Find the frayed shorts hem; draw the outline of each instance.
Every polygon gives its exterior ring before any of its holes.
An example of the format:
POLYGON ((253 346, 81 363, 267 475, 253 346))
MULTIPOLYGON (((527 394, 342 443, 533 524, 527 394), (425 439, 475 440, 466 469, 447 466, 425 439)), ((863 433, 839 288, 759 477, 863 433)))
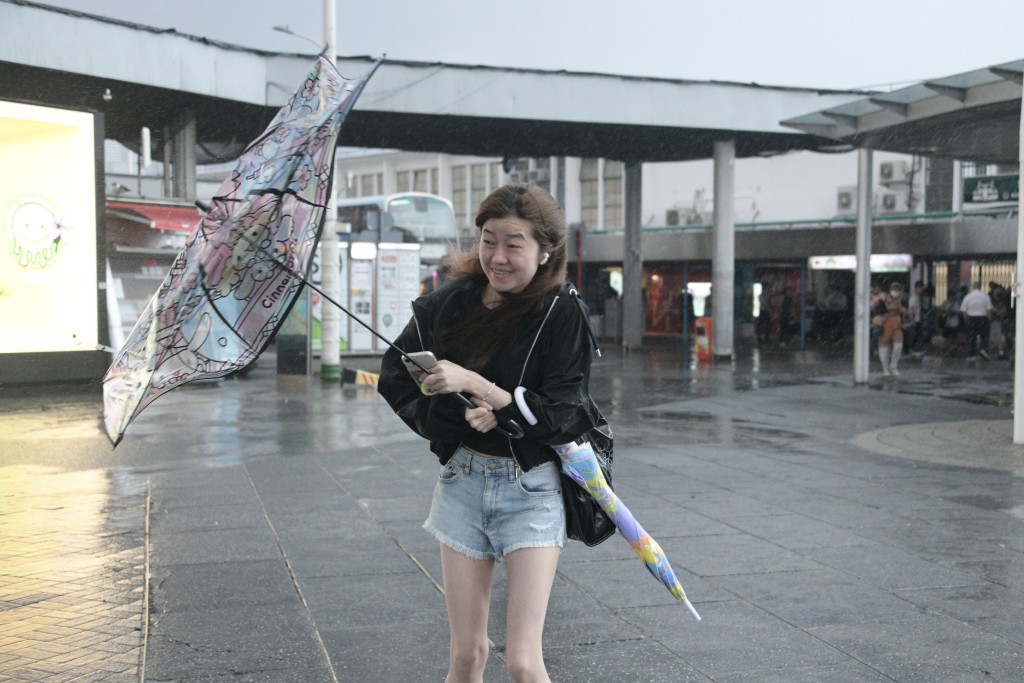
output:
POLYGON ((441 543, 456 552, 472 559, 479 560, 493 559, 500 562, 509 554, 515 551, 530 548, 541 548, 556 547, 561 549, 565 548, 565 543, 554 541, 523 543, 517 544, 504 549, 504 554, 500 557, 493 553, 483 552, 469 548, 462 544, 454 541, 425 522, 422 528, 441 543))

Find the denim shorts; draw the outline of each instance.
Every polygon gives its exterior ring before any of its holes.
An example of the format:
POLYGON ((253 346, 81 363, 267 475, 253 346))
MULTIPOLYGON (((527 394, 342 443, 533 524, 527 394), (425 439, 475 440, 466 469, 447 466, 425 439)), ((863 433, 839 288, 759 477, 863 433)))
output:
POLYGON ((533 547, 564 547, 566 542, 565 517, 561 495, 558 464, 546 462, 516 476, 516 465, 511 459, 480 457, 461 447, 448 463, 441 468, 435 488, 430 511, 423 528, 448 547, 473 559, 500 559, 512 551, 533 547))

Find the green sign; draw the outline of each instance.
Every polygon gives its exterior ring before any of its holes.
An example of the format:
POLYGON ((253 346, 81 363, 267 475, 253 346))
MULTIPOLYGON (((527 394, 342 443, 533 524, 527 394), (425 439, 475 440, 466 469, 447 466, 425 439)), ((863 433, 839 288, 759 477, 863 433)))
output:
POLYGON ((1019 174, 1006 175, 969 177, 963 179, 963 203, 1006 202, 1019 200, 1019 174))

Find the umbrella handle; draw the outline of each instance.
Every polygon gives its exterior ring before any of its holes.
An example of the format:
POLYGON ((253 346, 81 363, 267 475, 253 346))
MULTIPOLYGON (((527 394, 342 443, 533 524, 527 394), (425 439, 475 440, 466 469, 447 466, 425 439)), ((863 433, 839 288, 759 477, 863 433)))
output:
MULTIPOLYGON (((518 439, 524 437, 524 429, 512 418, 504 419, 495 415, 498 420, 498 425, 494 428, 499 433, 510 438, 518 439)), ((477 407, 470 399, 463 394, 458 392, 450 394, 466 407, 471 409, 477 407)))

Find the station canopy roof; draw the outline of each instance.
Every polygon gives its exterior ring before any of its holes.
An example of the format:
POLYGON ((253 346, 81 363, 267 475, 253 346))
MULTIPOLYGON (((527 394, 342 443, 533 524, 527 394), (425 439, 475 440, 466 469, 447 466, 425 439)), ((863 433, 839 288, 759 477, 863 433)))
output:
MULTIPOLYGON (((388 59, 381 65, 347 119, 339 141, 343 146, 510 158, 558 156, 597 157, 636 162, 680 161, 713 158, 715 142, 733 140, 737 157, 769 155, 795 150, 834 151, 834 141, 781 125, 780 121, 816 108, 836 107, 868 93, 742 83, 407 61, 388 59)), ((313 54, 277 53, 226 44, 166 28, 146 26, 24 0, 0 0, 0 25, 16 27, 0 39, 0 98, 102 113, 102 136, 139 152, 143 126, 155 157, 184 126, 194 129, 197 164, 231 161, 257 136, 310 71, 313 54)), ((339 70, 348 77, 365 73, 375 60, 364 56, 339 57, 339 70)))
POLYGON ((860 147, 918 155, 993 163, 1016 164, 1019 158, 1021 106, 1024 63, 1023 59, 946 77, 929 80, 883 93, 875 94, 783 121, 782 125, 860 147))

